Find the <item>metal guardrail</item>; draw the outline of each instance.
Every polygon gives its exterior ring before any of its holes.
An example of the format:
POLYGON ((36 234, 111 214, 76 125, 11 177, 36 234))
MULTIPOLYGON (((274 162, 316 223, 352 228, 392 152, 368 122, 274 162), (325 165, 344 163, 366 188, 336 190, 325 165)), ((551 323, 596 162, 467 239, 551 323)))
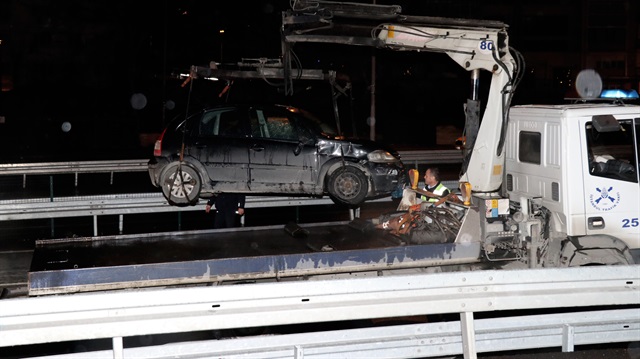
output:
MULTIPOLYGON (((6 200, 0 201, 0 221, 22 220, 31 219, 80 217, 93 216, 93 230, 94 236, 98 236, 98 216, 105 215, 119 215, 119 233, 123 233, 124 225, 124 214, 201 211, 205 210, 206 201, 201 201, 196 206, 179 207, 169 205, 161 193, 138 193, 134 194, 121 194, 75 197, 41 198, 25 200, 6 200)), ((247 196, 245 208, 283 207, 317 205, 330 205, 334 202, 328 197, 319 198, 303 197, 247 196)), ((358 209, 350 210, 351 219, 359 216, 358 209)), ((390 197, 385 197, 374 201, 391 201, 390 197)), ((241 220, 244 226, 244 215, 241 220)))
MULTIPOLYGON (((20 176, 33 175, 66 174, 91 173, 128 172, 142 172, 147 171, 147 167, 148 159, 133 159, 131 160, 82 161, 68 162, 17 163, 13 164, 0 164, 0 175, 22 175, 20 176)), ((399 151, 402 161, 409 163, 458 163, 462 162, 462 151, 458 150, 418 150, 414 151, 399 151)))
POLYGON ((197 287, 107 292, 61 296, 21 298, 4 301, 0 307, 0 347, 66 341, 112 338, 113 351, 81 354, 83 358, 96 357, 120 358, 144 356, 148 358, 174 357, 244 357, 258 355, 265 358, 300 357, 328 358, 336 356, 402 358, 465 354, 464 358, 475 358, 477 353, 562 346, 563 351, 573 351, 574 345, 636 341, 640 340, 640 308, 519 317, 500 318, 501 311, 535 309, 627 305, 640 305, 640 266, 599 266, 557 269, 501 270, 290 282, 279 282, 209 287, 197 287), (123 337, 253 327, 440 314, 459 313, 461 321, 325 332, 303 333, 272 337, 259 337, 171 344, 158 347, 123 349, 123 337), (474 312, 494 312, 496 319, 474 320, 474 312))
MULTIPOLYGON (((187 343, 176 343, 138 348, 126 348, 122 350, 123 358, 194 358, 211 357, 233 359, 257 357, 266 359, 299 358, 323 358, 327 359, 344 358, 416 358, 439 357, 464 354, 461 321, 452 322, 389 326, 378 328, 327 331, 310 334, 292 334, 269 336, 230 338, 222 340, 205 340, 187 343)), ((483 353, 554 347, 561 348, 563 352, 573 352, 575 345, 584 345, 619 342, 632 342, 638 338, 634 330, 637 326, 635 320, 640 314, 639 310, 610 310, 560 314, 490 319, 474 320, 476 352, 483 353)), ((114 350, 63 355, 67 359, 114 359, 114 350)), ((61 355, 41 358, 61 359, 61 355)), ((469 355, 464 358, 476 358, 469 355)))
POLYGON ((147 167, 148 159, 134 159, 131 160, 84 161, 66 162, 21 163, 9 164, 0 164, 0 175, 6 176, 11 175, 19 175, 23 177, 23 188, 26 188, 26 179, 27 175, 43 175, 66 174, 75 174, 75 185, 77 188, 78 182, 78 175, 81 173, 111 173, 111 183, 113 183, 113 174, 117 172, 140 172, 147 171, 147 167))
POLYGON ((0 175, 37 175, 60 174, 85 173, 131 172, 146 171, 147 167, 148 159, 135 159, 131 160, 116 160, 94 161, 56 162, 30 163, 0 164, 0 175))
MULTIPOLYGON (((123 214, 155 213, 160 212, 176 212, 203 211, 205 206, 204 200, 195 206, 179 207, 169 205, 161 193, 140 193, 86 196, 4 200, 0 200, 0 221, 78 217, 89 216, 94 216, 94 236, 98 233, 97 217, 101 215, 120 215, 119 232, 122 233, 123 227, 123 214)), ((246 208, 284 207, 295 206, 322 205, 330 205, 334 202, 328 197, 317 198, 313 197, 252 196, 246 196, 246 208)), ((444 185, 454 190, 458 185, 458 181, 443 181, 444 185)), ((390 201, 392 197, 385 197, 367 202, 379 202, 390 201)), ((359 216, 358 209, 350 213, 352 219, 359 216)))
POLYGON ((437 150, 403 151, 399 151, 401 159, 405 165, 412 165, 416 168, 418 168, 418 164, 446 164, 463 163, 463 150, 437 150))
MULTIPOLYGON (((43 198, 24 200, 6 200, 0 201, 0 221, 51 218, 128 214, 133 214, 163 212, 174 212, 203 211, 207 201, 202 201, 194 206, 178 207, 169 205, 161 193, 137 193, 133 194, 121 194, 73 197, 43 198)), ((296 197, 248 196, 246 200, 246 208, 254 208, 334 204, 329 197, 318 198, 296 197)))

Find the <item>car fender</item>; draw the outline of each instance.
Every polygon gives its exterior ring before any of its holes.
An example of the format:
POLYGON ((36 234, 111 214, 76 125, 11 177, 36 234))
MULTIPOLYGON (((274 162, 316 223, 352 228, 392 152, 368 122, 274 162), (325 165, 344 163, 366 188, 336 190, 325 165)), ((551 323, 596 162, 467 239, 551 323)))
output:
POLYGON ((598 264, 634 264, 634 260, 627 245, 621 240, 615 237, 608 235, 590 235, 581 237, 571 237, 563 243, 561 255, 561 266, 571 267, 598 264))
POLYGON ((322 183, 324 190, 326 190, 327 180, 332 173, 337 169, 343 166, 352 166, 357 168, 362 171, 365 175, 369 184, 369 193, 372 190, 371 175, 368 169, 355 160, 354 159, 344 158, 344 162, 342 158, 336 158, 326 162, 322 167, 319 172, 319 182, 317 183, 322 183))

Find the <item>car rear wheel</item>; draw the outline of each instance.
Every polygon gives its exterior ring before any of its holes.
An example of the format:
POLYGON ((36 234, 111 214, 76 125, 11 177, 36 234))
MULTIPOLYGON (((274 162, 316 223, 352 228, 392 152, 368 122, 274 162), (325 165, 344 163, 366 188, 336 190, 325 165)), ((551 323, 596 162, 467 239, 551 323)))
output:
POLYGON ((162 188, 162 192, 170 205, 181 206, 195 205, 198 201, 202 183, 199 174, 195 169, 184 163, 174 162, 167 166, 161 178, 162 188))
POLYGON ((361 170, 351 166, 344 166, 336 170, 330 175, 327 186, 328 186, 328 191, 333 201, 337 204, 346 205, 356 207, 363 203, 368 191, 368 184, 366 176, 361 170))

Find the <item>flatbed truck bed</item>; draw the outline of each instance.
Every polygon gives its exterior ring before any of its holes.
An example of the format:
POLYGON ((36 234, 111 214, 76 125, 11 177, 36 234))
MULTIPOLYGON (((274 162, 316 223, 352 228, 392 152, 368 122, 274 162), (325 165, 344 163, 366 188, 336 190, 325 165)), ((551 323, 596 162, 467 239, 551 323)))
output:
POLYGON ((350 222, 336 222, 302 225, 291 224, 275 226, 110 236, 37 241, 28 277, 28 292, 29 296, 150 287, 206 284, 210 285, 257 280, 300 280, 329 275, 339 276, 372 274, 383 275, 385 271, 479 262, 480 244, 476 242, 413 245, 385 231, 374 229, 371 221, 357 219, 350 222))

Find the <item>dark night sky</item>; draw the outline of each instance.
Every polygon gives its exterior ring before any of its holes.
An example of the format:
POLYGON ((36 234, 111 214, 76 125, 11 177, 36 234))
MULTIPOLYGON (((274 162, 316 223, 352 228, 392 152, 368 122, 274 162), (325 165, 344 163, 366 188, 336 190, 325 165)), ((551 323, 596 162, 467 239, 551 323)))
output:
MULTIPOLYGON (((141 158, 150 155, 149 143, 140 143, 139 133, 158 133, 169 119, 185 112, 187 100, 193 107, 222 101, 216 96, 225 84, 196 81, 189 98, 188 87, 180 87, 182 81, 172 78, 172 74, 187 71, 190 65, 207 66, 210 61, 233 63, 245 58, 280 57, 281 11, 289 8, 289 0, 223 1, 178 0, 95 1, 67 0, 0 0, 0 73, 4 91, 0 93, 0 116, 4 116, 4 123, 0 123, 0 162, 34 161, 52 157, 59 159, 141 158), (148 101, 142 110, 131 108, 131 95, 143 93, 148 101), (175 109, 162 109, 166 100, 174 101, 175 109), (72 125, 68 133, 61 130, 64 121, 72 125)), ((410 95, 419 92, 429 102, 455 108, 455 115, 435 121, 461 123, 463 101, 468 91, 468 75, 447 58, 426 58, 415 54, 379 53, 378 122, 385 141, 433 144, 434 122, 420 121, 421 126, 409 136, 401 134, 395 136, 383 126, 385 118, 422 119, 433 110, 424 105, 425 101, 410 95), (398 80, 397 73, 409 68, 420 76, 398 80), (402 70, 388 65, 403 63, 402 70)), ((305 68, 324 67, 347 72, 354 83, 352 108, 345 99, 341 105, 354 112, 357 134, 367 136, 366 119, 369 107, 370 56, 372 49, 324 45, 295 46, 305 68)), ((404 14, 501 20, 511 25, 512 36, 522 30, 515 24, 514 11, 488 13, 477 1, 453 0, 407 1, 377 1, 378 4, 402 4, 404 14)), ((231 91, 234 96, 252 93, 265 94, 270 91, 264 83, 235 84, 231 91)), ((318 93, 308 91, 309 105, 327 109, 329 90, 319 86, 318 93)))
POLYGON ((165 98, 180 104, 186 96, 178 81, 170 78, 170 74, 187 70, 191 64, 206 65, 212 60, 219 61, 221 49, 229 57, 274 57, 279 53, 280 8, 287 3, 273 5, 267 1, 257 1, 241 5, 236 2, 196 1, 93 1, 1 0, 0 5, 0 72, 4 91, 0 93, 0 116, 4 116, 4 123, 0 125, 0 137, 4 161, 24 160, 56 152, 68 157, 79 156, 140 156, 143 152, 137 138, 140 132, 159 132, 163 123, 162 105, 165 98), (131 108, 130 99, 133 93, 143 93, 147 99, 147 107, 137 111, 131 108), (61 124, 68 121, 72 126, 69 132, 61 131, 61 124), (219 29, 225 29, 225 34, 220 36, 219 29))

